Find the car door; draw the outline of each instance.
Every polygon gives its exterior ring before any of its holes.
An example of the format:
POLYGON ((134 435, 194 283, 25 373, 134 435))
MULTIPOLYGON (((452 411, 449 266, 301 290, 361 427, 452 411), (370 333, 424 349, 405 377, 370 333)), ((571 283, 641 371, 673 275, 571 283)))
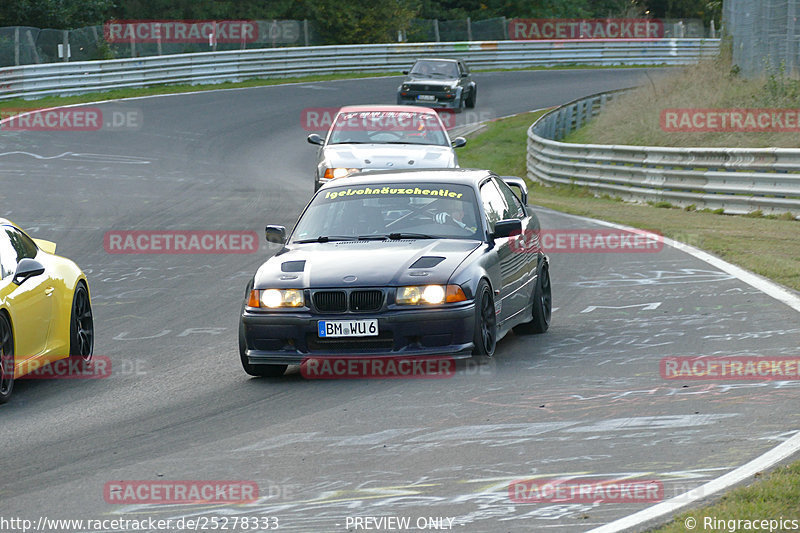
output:
POLYGON ((516 195, 511 188, 501 179, 494 179, 509 208, 506 218, 516 218, 521 220, 522 234, 511 242, 516 244, 511 251, 520 252, 516 255, 524 256, 525 261, 523 286, 520 292, 527 296, 524 302, 529 302, 535 287, 535 278, 538 267, 538 247, 532 251, 527 245, 534 235, 538 235, 539 228, 538 221, 516 195))
POLYGON ((461 61, 458 61, 459 73, 459 83, 466 98, 470 96, 471 86, 471 81, 470 72, 466 64, 461 61))
MULTIPOLYGON (((526 277, 526 261, 525 254, 518 253, 514 241, 522 237, 518 235, 509 237, 495 238, 492 251, 498 259, 499 275, 501 282, 500 293, 495 295, 495 304, 499 325, 523 311, 527 302, 523 293, 521 293, 526 277)), ((499 221, 514 217, 510 216, 510 209, 494 178, 481 183, 480 190, 481 200, 487 220, 487 224, 490 232, 494 234, 494 225, 499 221)), ((499 287, 493 287, 497 291, 499 287)))
POLYGON ((15 357, 17 365, 26 359, 42 354, 46 349, 51 327, 54 293, 54 288, 47 271, 43 274, 29 278, 18 285, 13 280, 18 262, 24 258, 37 259, 38 249, 31 239, 12 226, 2 225, 0 231, 0 298, 9 312, 15 337, 15 357))

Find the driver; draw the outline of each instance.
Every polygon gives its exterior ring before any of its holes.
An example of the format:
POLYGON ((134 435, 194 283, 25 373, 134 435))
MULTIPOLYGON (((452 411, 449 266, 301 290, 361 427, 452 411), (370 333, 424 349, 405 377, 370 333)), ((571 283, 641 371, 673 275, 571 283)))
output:
POLYGON ((463 207, 465 203, 460 201, 448 199, 444 201, 443 210, 435 215, 434 219, 439 224, 453 224, 472 233, 477 232, 477 227, 472 225, 472 217, 467 217, 463 207))

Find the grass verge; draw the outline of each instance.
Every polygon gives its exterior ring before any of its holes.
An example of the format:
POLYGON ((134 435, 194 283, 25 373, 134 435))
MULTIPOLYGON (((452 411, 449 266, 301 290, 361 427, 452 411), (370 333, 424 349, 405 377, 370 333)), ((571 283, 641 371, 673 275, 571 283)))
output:
POLYGON ((775 147, 800 148, 800 137, 796 131, 711 131, 707 132, 665 131, 662 127, 661 112, 666 109, 785 109, 796 117, 797 102, 800 98, 800 81, 791 79, 782 67, 759 78, 749 79, 740 75, 737 66, 733 64, 730 44, 722 45, 720 55, 666 76, 650 77, 650 82, 614 100, 605 107, 602 113, 585 127, 567 136, 564 142, 656 146, 697 147, 775 147))
MULTIPOLYGON (((800 221, 778 218, 763 218, 725 215, 710 212, 676 208, 666 203, 660 203, 656 206, 626 203, 607 196, 598 198, 582 187, 556 186, 548 187, 537 184, 530 184, 530 203, 569 213, 596 218, 658 232, 665 236, 703 249, 731 262, 796 290, 800 290, 800 221)), ((462 167, 489 168, 501 175, 526 176, 526 130, 542 112, 524 114, 491 123, 486 130, 475 135, 459 156, 459 162, 462 167)))
MULTIPOLYGON (((639 205, 626 203, 607 197, 599 199, 583 188, 562 186, 547 187, 529 183, 530 198, 529 203, 548 207, 569 213, 596 218, 660 232, 666 236, 698 247, 796 290, 800 290, 800 221, 727 215, 673 208, 668 205, 639 205)), ((667 525, 654 531, 661 533, 687 532, 686 521, 690 517, 696 521, 696 530, 729 530, 727 526, 703 527, 706 517, 722 520, 749 520, 777 518, 800 519, 800 460, 786 467, 778 468, 752 485, 731 491, 714 504, 679 515, 667 525)), ((489 168, 501 175, 526 176, 526 130, 542 112, 524 114, 490 123, 487 129, 474 135, 458 159, 462 167, 489 168)), ((744 528, 741 524, 735 530, 744 528)))

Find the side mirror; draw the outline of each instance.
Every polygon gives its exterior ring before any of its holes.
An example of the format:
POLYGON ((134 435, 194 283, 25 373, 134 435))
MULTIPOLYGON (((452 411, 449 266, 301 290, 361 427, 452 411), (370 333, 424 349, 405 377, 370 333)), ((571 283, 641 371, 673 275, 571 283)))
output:
POLYGON ((455 148, 459 148, 464 146, 467 144, 467 140, 463 137, 456 137, 456 138, 452 140, 452 146, 455 148))
POLYGON ((404 70, 402 72, 404 75, 408 75, 409 74, 409 70, 404 70))
POLYGON ((268 225, 265 229, 265 238, 268 243, 285 244, 286 240, 286 230, 285 226, 277 225, 268 225))
POLYGON ((464 71, 461 75, 462 78, 465 78, 469 76, 469 74, 465 72, 464 71))
POLYGON ((316 134, 309 134, 307 138, 308 143, 318 145, 323 145, 324 141, 320 135, 316 134))
POLYGON ((528 194, 527 185, 524 179, 518 177, 512 176, 502 176, 501 178, 509 187, 517 189, 519 193, 518 196, 522 203, 527 206, 528 198, 528 194))
POLYGON ((14 276, 12 280, 15 285, 20 285, 29 278, 43 274, 45 270, 44 266, 39 262, 29 258, 25 258, 20 260, 16 269, 14 276))
POLYGON ((515 234, 522 234, 522 221, 518 219, 504 219, 506 220, 501 220, 495 223, 494 231, 492 235, 495 238, 502 238, 511 236, 515 234))

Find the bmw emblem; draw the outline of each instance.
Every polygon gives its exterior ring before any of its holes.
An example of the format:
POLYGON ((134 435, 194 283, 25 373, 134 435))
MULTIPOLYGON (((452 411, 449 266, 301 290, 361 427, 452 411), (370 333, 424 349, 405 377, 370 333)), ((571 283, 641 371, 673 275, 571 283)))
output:
POLYGON ((357 279, 357 277, 353 275, 350 275, 343 277, 343 281, 349 283, 355 282, 357 279))

